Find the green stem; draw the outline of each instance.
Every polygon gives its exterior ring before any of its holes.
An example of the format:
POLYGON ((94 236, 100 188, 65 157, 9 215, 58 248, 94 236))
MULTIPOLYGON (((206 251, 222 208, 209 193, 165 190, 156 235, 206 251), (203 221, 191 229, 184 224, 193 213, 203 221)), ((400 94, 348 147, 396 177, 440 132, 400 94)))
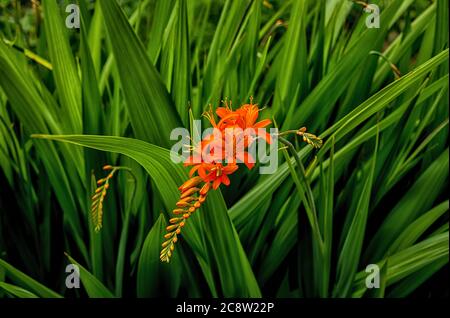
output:
POLYGON ((21 52, 28 58, 32 60, 41 65, 49 70, 53 69, 52 65, 50 62, 31 51, 27 49, 18 46, 13 42, 10 41, 6 39, 3 39, 4 43, 21 52))
POLYGON ((130 168, 126 167, 122 167, 118 166, 120 167, 115 167, 116 170, 123 170, 128 172, 132 177, 134 181, 135 186, 134 186, 131 198, 128 207, 125 211, 123 226, 120 236, 118 253, 116 263, 116 282, 115 293, 117 297, 121 297, 122 295, 124 266, 126 247, 128 235, 130 216, 132 205, 133 200, 136 193, 137 181, 136 177, 130 168))
POLYGON ((320 248, 323 249, 324 243, 320 231, 314 199, 313 193, 311 188, 308 182, 305 169, 297 152, 294 147, 289 141, 284 138, 279 136, 278 138, 280 142, 281 142, 289 148, 293 156, 296 163, 300 170, 300 174, 304 187, 302 185, 288 155, 284 149, 284 152, 287 157, 287 162, 291 171, 295 183, 296 183, 299 194, 301 198, 304 203, 305 209, 314 235, 319 243, 320 248))

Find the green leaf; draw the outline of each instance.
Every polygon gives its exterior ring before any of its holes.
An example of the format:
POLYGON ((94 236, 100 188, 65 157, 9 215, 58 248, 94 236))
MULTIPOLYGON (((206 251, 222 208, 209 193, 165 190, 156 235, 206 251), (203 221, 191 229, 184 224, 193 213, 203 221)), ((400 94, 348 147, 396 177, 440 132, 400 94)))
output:
POLYGON ((159 256, 161 248, 164 238, 166 223, 162 214, 160 216, 151 229, 148 234, 143 245, 138 265, 137 278, 137 297, 158 297, 163 294, 167 294, 171 297, 175 297, 177 295, 180 284, 180 265, 178 261, 178 255, 179 251, 175 252, 171 260, 170 264, 162 263, 159 256), (170 286, 168 293, 164 293, 164 286, 170 286))
MULTIPOLYGON (((426 266, 432 264, 441 263, 443 260, 448 262, 449 252, 449 233, 447 230, 446 232, 433 236, 387 258, 389 266, 387 270, 386 286, 389 286, 407 277, 415 277, 410 275, 412 275, 426 266)), ((365 280, 367 273, 363 271, 355 275, 355 280, 353 286, 353 292, 352 297, 360 297, 366 291, 365 280)), ((380 264, 386 261, 385 259, 377 263, 380 264)))
POLYGON ((10 279, 16 283, 21 285, 26 288, 31 292, 38 296, 46 298, 61 298, 62 296, 43 285, 22 272, 15 268, 4 260, 0 259, 0 265, 6 272, 6 276, 10 279))
POLYGON ((409 247, 414 244, 417 239, 428 229, 432 226, 434 222, 446 212, 449 210, 449 200, 443 202, 422 215, 413 222, 406 228, 404 230, 391 245, 386 255, 390 255, 405 249, 409 247))
POLYGON ((402 280, 394 286, 393 286, 392 290, 388 293, 387 297, 392 298, 401 298, 406 297, 415 290, 434 274, 444 266, 448 263, 448 258, 442 258, 442 259, 431 263, 425 266, 419 270, 414 273, 414 275, 410 275, 402 280))
POLYGON ((20 287, 6 283, 2 282, 0 282, 0 287, 10 294, 18 298, 38 298, 38 296, 37 296, 31 292, 28 291, 20 287))
POLYGON ((448 178, 448 165, 449 161, 448 154, 448 149, 447 149, 428 167, 411 187, 407 193, 402 197, 394 208, 385 219, 383 223, 378 230, 372 239, 366 253, 372 261, 383 258, 391 245, 403 231, 407 227, 418 217, 423 214, 426 210, 430 208, 440 192, 440 190, 445 184, 448 178))
POLYGON ((169 23, 167 32, 169 33, 163 43, 161 63, 161 73, 165 79, 166 84, 171 95, 175 103, 176 108, 184 126, 188 128, 188 111, 191 100, 191 83, 189 39, 189 34, 187 16, 187 0, 178 0, 173 8, 171 22, 169 23))
POLYGON ((378 134, 374 152, 368 176, 364 184, 354 215, 353 219, 347 233, 344 233, 345 239, 342 248, 340 252, 337 266, 336 285, 333 291, 333 297, 346 297, 351 290, 353 279, 357 271, 361 253, 369 210, 373 182, 378 148, 378 134))
POLYGON ((151 27, 148 34, 149 39, 152 39, 148 43, 147 51, 151 61, 155 64, 159 55, 161 50, 163 34, 171 15, 173 11, 175 0, 169 0, 165 1, 157 1, 155 5, 154 12, 155 17, 158 17, 158 19, 153 19, 151 27))
MULTIPOLYGON (((205 248, 200 240, 204 232, 206 236, 209 256, 210 261, 214 260, 213 267, 218 273, 224 296, 229 297, 240 295, 246 295, 252 297, 260 297, 260 291, 257 283, 236 231, 227 213, 226 206, 219 191, 211 191, 200 212, 204 225, 201 230, 193 221, 185 227, 183 236, 194 250, 207 277, 210 270, 211 264, 202 263, 205 258, 205 248)), ((36 135, 32 137, 61 141, 105 151, 117 152, 128 156, 135 160, 143 166, 158 186, 158 190, 168 212, 172 210, 179 198, 178 186, 187 180, 187 173, 181 164, 174 164, 170 158, 170 151, 137 139, 106 136, 63 136, 36 135)))
POLYGON ((380 24, 380 28, 366 28, 362 34, 354 33, 355 40, 350 44, 343 57, 333 71, 328 73, 310 93, 301 105, 295 111, 293 116, 289 117, 282 125, 283 130, 296 128, 306 122, 315 110, 320 119, 327 116, 331 105, 338 99, 352 79, 354 79, 354 75, 358 68, 367 58, 370 51, 374 49, 374 45, 381 45, 387 31, 390 25, 391 21, 395 21, 395 14, 401 14, 399 8, 403 1, 396 0, 389 3, 388 7, 381 11, 380 20, 385 21, 380 24))
POLYGON ((285 44, 282 51, 279 56, 283 61, 285 71, 278 73, 275 92, 274 113, 284 109, 289 111, 289 106, 292 102, 291 99, 294 94, 298 86, 300 90, 300 97, 304 97, 309 87, 308 81, 307 62, 307 39, 306 35, 307 13, 307 1, 294 1, 291 9, 290 24, 286 34, 285 44))
POLYGON ((136 137, 153 143, 157 145, 170 147, 170 133, 173 128, 181 127, 181 122, 173 104, 159 74, 150 61, 141 42, 134 32, 121 9, 115 0, 100 0, 104 20, 117 66, 122 88, 133 129, 136 137))
POLYGON ((57 89, 59 93, 58 95, 61 102, 61 116, 64 120, 65 126, 64 132, 81 133, 83 124, 82 122, 81 89, 80 80, 78 76, 74 58, 70 48, 65 25, 62 20, 57 2, 50 0, 43 0, 43 12, 45 16, 44 23, 50 58, 53 68, 53 73, 57 89))
POLYGON ((89 297, 94 298, 113 298, 114 296, 98 279, 77 262, 73 258, 66 254, 67 257, 71 263, 78 266, 80 271, 79 273, 81 281, 89 297))

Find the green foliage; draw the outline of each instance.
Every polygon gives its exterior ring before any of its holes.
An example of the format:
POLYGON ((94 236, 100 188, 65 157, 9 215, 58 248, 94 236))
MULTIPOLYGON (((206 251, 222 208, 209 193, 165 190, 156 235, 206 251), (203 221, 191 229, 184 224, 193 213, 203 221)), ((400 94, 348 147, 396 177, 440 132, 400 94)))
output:
POLYGON ((380 6, 380 28, 367 28, 365 22, 368 15, 360 4, 350 1, 278 0, 213 1, 161 0, 154 1, 80 0, 81 29, 66 29, 64 1, 43 0, 38 7, 29 7, 17 1, 1 1, 0 12, 0 297, 152 297, 157 296, 222 297, 405 297, 411 295, 441 296, 449 290, 440 284, 448 263, 448 1, 393 0, 372 2, 380 6), (282 131, 304 127, 325 140, 320 150, 300 142, 293 136, 286 136, 287 149, 280 151, 278 170, 272 175, 259 175, 257 168, 245 173, 241 168, 231 179, 231 185, 210 193, 204 205, 193 214, 183 232, 172 261, 168 264, 159 262, 159 253, 169 215, 179 198, 178 186, 189 178, 185 167, 170 160, 170 133, 174 127, 190 128, 190 113, 197 119, 210 104, 216 108, 224 98, 232 99, 234 107, 246 103, 251 95, 262 108, 261 117, 274 119, 282 131), (96 232, 91 217, 91 199, 105 164, 130 168, 131 173, 115 174, 102 205, 103 227, 96 232), (68 263, 80 265, 82 290, 68 290, 64 283, 68 263), (379 264, 381 288, 376 291, 365 288, 366 268, 368 264, 379 264), (397 67, 401 76, 397 78, 391 67, 397 67))

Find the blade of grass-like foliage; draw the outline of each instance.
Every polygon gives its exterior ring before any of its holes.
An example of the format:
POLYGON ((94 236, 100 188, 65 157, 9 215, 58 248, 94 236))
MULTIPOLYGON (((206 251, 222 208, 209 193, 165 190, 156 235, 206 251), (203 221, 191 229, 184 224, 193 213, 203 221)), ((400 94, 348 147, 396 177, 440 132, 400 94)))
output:
POLYGON ((295 184, 302 202, 305 208, 314 238, 319 245, 320 248, 322 248, 323 240, 320 231, 317 217, 317 213, 315 205, 314 199, 309 181, 306 175, 304 167, 295 149, 291 143, 281 138, 279 140, 288 146, 292 153, 298 168, 301 172, 297 172, 292 164, 286 149, 283 150, 284 155, 289 166, 290 172, 295 184))
MULTIPOLYGON (((6 274, 6 272, 4 268, 0 266, 0 282, 5 282, 6 274)), ((4 242, 0 241, 0 249, 4 250, 5 249, 4 246, 4 242)), ((0 296, 1 298, 4 294, 4 292, 0 291, 0 296)), ((1 223, 0 224, 0 225, 4 226, 1 223)))
MULTIPOLYGON (((415 19, 411 26, 410 32, 397 37, 382 54, 392 63, 395 64, 399 61, 400 57, 407 53, 411 46, 424 31, 426 27, 432 20, 432 15, 435 14, 436 8, 435 2, 433 3, 415 19)), ((380 58, 378 69, 374 77, 373 87, 376 89, 382 85, 382 81, 389 75, 392 73, 389 63, 380 58)))
POLYGON ((38 296, 29 291, 26 290, 20 287, 10 284, 2 282, 0 282, 0 289, 3 289, 10 294, 18 298, 38 298, 38 296))
POLYGON ((416 165, 415 164, 420 158, 419 154, 428 146, 433 142, 434 145, 442 145, 440 140, 436 140, 440 133, 448 129, 449 121, 449 117, 441 123, 421 142, 410 156, 405 162, 400 173, 404 173, 412 167, 416 165))
MULTIPOLYGON (((261 295, 258 285, 234 227, 226 212, 226 206, 219 191, 212 191, 205 202, 205 206, 202 210, 202 219, 205 225, 202 230, 195 228, 194 221, 186 228, 184 237, 201 260, 206 257, 203 244, 199 239, 202 234, 197 231, 204 231, 207 238, 206 242, 210 256, 210 261, 215 260, 214 268, 218 272, 224 296, 229 297, 240 295, 246 295, 250 297, 257 297, 261 295), (194 232, 192 236, 188 234, 194 232)), ((158 186, 158 190, 168 211, 172 210, 179 197, 178 185, 187 180, 187 174, 182 165, 174 164, 170 159, 170 151, 136 139, 107 136, 66 136, 34 135, 34 137, 67 142, 104 151, 117 152, 128 156, 135 160, 143 166, 158 186)), ((205 276, 208 277, 211 268, 201 267, 206 272, 205 276)))
MULTIPOLYGON (((240 55, 241 61, 237 66, 236 71, 236 75, 241 79, 236 83, 237 93, 228 96, 239 96, 243 93, 247 93, 252 82, 256 75, 255 73, 257 65, 258 53, 258 34, 261 21, 261 13, 262 1, 254 1, 249 8, 247 15, 248 22, 244 32, 244 35, 242 41, 244 42, 242 46, 240 55)), ((261 55, 260 60, 266 58, 261 55)))
POLYGON ((342 30, 345 26, 345 21, 353 5, 353 3, 336 0, 326 1, 325 14, 325 22, 326 27, 325 32, 325 40, 324 51, 326 58, 325 60, 332 59, 332 54, 333 47, 336 51, 336 43, 339 39, 339 36, 342 32, 342 30), (331 56, 328 57, 329 53, 331 56))
POLYGON ((310 36, 313 40, 311 44, 310 55, 309 59, 311 64, 313 65, 311 80, 311 87, 314 87, 320 80, 323 76, 324 68, 324 50, 326 33, 325 30, 325 18, 326 4, 328 3, 321 1, 323 2, 317 2, 316 7, 315 19, 313 29, 313 34, 310 36))
MULTIPOLYGON (((438 234, 418 243, 387 258, 389 266, 387 272, 386 285, 389 286, 407 277, 413 277, 410 276, 426 266, 431 264, 440 263, 445 260, 448 262, 449 248, 449 232, 447 231, 444 233, 438 234)), ((353 292, 352 297, 359 297, 367 291, 365 281, 367 274, 364 270, 356 275, 353 287, 353 292)))
POLYGON ((388 294, 387 297, 392 298, 402 298, 406 297, 416 289, 428 279, 445 265, 448 264, 448 258, 443 258, 425 266, 421 269, 415 272, 414 275, 411 275, 405 278, 395 285, 392 289, 388 294))
POLYGON ((82 127, 81 87, 73 55, 70 48, 65 26, 61 17, 57 3, 51 0, 43 0, 43 10, 45 17, 44 24, 51 62, 53 67, 53 73, 58 93, 62 108, 61 112, 61 116, 64 120, 65 127, 64 131, 75 133, 82 133, 82 127))
POLYGON ((170 146, 170 133, 172 129, 181 126, 181 122, 168 93, 157 71, 151 63, 142 44, 134 32, 121 9, 115 0, 100 0, 104 20, 112 48, 121 82, 122 87, 134 132, 136 137, 164 147, 170 146))
MULTIPOLYGON (((0 84, 9 100, 15 113, 27 132, 31 133, 35 132, 60 133, 61 129, 56 116, 56 110, 57 106, 54 100, 45 98, 45 89, 41 88, 30 71, 21 67, 11 50, 0 40, 0 84)), ((82 152, 64 147, 60 149, 64 157, 66 165, 64 165, 54 145, 46 145, 42 143, 35 143, 38 154, 45 154, 40 157, 57 198, 64 210, 64 219, 71 228, 71 232, 82 253, 86 257, 86 250, 80 236, 81 232, 76 203, 76 199, 71 190, 75 188, 74 192, 79 193, 82 187, 79 176, 84 173, 83 168, 78 159, 82 152), (72 177, 69 185, 68 174, 72 177)))
MULTIPOLYGON (((449 13, 448 15, 449 7, 449 3, 444 0, 437 0, 436 19, 436 25, 434 45, 434 52, 438 52, 440 51, 449 44, 448 39, 448 21, 449 13)), ((448 71, 448 63, 446 67, 442 67, 440 71, 444 73, 448 71)))
POLYGON ((272 39, 273 38, 269 37, 262 52, 258 62, 257 61, 256 69, 255 71, 247 93, 244 100, 248 100, 255 90, 256 85, 266 65, 267 56, 272 39))
POLYGON ((30 291, 34 293, 38 296, 46 298, 61 298, 62 296, 43 285, 17 269, 8 263, 1 259, 0 260, 0 265, 5 271, 7 277, 17 284, 19 284, 26 288, 30 291))
POLYGON ((291 196, 285 207, 285 214, 283 216, 283 222, 279 222, 275 230, 275 234, 273 237, 273 241, 265 254, 260 267, 260 272, 257 278, 264 284, 277 269, 286 257, 289 252, 293 247, 297 239, 298 231, 297 232, 298 211, 301 201, 300 197, 296 195, 297 196, 291 196))
MULTIPOLYGON (((249 232, 246 236, 239 227, 238 229, 242 242, 251 242, 249 258, 254 265, 258 255, 268 239, 268 235, 273 231, 273 224, 276 224, 276 220, 285 203, 291 198, 290 194, 293 187, 293 182, 291 179, 287 179, 282 186, 279 187, 274 193, 271 200, 263 201, 263 207, 267 207, 268 211, 263 217, 258 231, 255 233, 254 228, 252 223, 248 223, 249 227, 249 232), (249 236, 252 234, 257 236, 249 236)), ((258 208, 259 211, 263 212, 263 209, 258 208)))
POLYGON ((203 221, 206 240, 206 245, 209 246, 209 250, 212 255, 210 259, 214 261, 217 268, 220 280, 223 297, 235 297, 238 295, 241 297, 261 297, 261 293, 258 284, 234 226, 228 215, 225 203, 219 191, 215 191, 207 196, 205 214, 202 219, 203 221))
POLYGON ((165 1, 157 1, 153 12, 154 16, 152 25, 149 32, 148 36, 150 40, 148 42, 147 51, 153 64, 155 64, 159 55, 161 50, 163 34, 172 13, 175 4, 175 0, 169 0, 165 1))
POLYGON ((217 94, 215 86, 217 86, 219 80, 224 70, 224 61, 229 57, 233 47, 236 43, 235 40, 239 31, 239 29, 246 16, 246 11, 249 5, 250 1, 246 0, 238 1, 227 0, 225 3, 210 46, 206 63, 204 70, 204 77, 202 83, 202 90, 204 99, 198 108, 202 109, 204 104, 211 102, 216 103, 215 98, 219 97, 210 94, 217 94))
POLYGON ((114 296, 98 279, 77 262, 73 258, 66 254, 67 257, 71 263, 77 265, 80 271, 79 276, 80 274, 80 279, 88 295, 92 298, 113 298, 114 296))
POLYGON ((316 262, 314 271, 316 284, 315 285, 318 291, 317 294, 321 297, 328 297, 331 266, 333 227, 334 188, 334 145, 331 146, 329 161, 329 166, 327 174, 324 173, 321 166, 321 179, 320 177, 321 192, 320 199, 321 203, 319 211, 319 224, 323 239, 323 247, 319 262, 316 262))
MULTIPOLYGON (((136 206, 140 206, 140 201, 142 198, 142 183, 138 187, 138 182, 142 182, 143 177, 141 171, 136 162, 126 157, 122 161, 127 163, 125 167, 129 168, 127 175, 121 175, 120 183, 125 203, 124 206, 122 216, 123 223, 121 229, 117 254, 116 260, 115 283, 115 295, 118 297, 122 297, 123 293, 123 283, 127 276, 125 273, 125 267, 127 260, 127 245, 129 241, 130 233, 130 225, 133 214, 137 210, 136 206), (136 174, 130 166, 134 166, 136 174), (139 191, 138 195, 135 194, 139 191), (133 201, 137 198, 136 202, 133 201)), ((139 239, 135 247, 140 249, 139 239)), ((131 266, 133 266, 135 262, 131 262, 131 266)))
MULTIPOLYGON (((285 164, 279 168, 276 174, 263 178, 264 181, 259 183, 235 205, 231 208, 230 213, 238 228, 243 224, 250 221, 253 213, 258 213, 259 211, 254 208, 260 201, 269 199, 269 193, 278 187, 284 179, 284 178, 289 171, 286 164, 285 164)), ((377 110, 381 110, 389 104, 389 100, 386 100, 387 92, 391 94, 397 92, 394 90, 390 91, 390 89, 399 88, 403 91, 406 87, 402 87, 401 83, 396 82, 390 87, 386 88, 386 92, 383 91, 379 93, 380 97, 377 103, 373 103, 371 107, 375 106, 377 110), (380 98, 384 95, 383 99, 380 98)), ((443 53, 435 58, 439 60, 438 64, 443 62, 446 57, 446 53, 443 53)), ((304 157, 308 153, 310 149, 306 148, 299 152, 300 157, 304 157)), ((356 109, 357 114, 360 110, 363 115, 362 109, 367 109, 367 104, 364 103, 356 109)), ((430 69, 436 66, 436 64, 432 65, 433 61, 429 61, 426 67, 430 69)), ((290 244, 284 244, 278 248, 282 250, 289 248, 290 244)), ((420 68, 414 71, 411 75, 416 71, 423 74, 420 68)), ((412 85, 412 81, 408 81, 407 86, 412 85)), ((334 126, 330 129, 333 130, 338 127, 334 126)), ((361 123, 360 118, 356 122, 361 123)), ((332 136, 337 137, 337 133, 332 136)), ((281 255, 286 255, 286 253, 281 253, 281 255)), ((348 119, 349 124, 352 120, 348 119)))
MULTIPOLYGON (((89 30, 86 30, 87 40, 94 69, 95 74, 98 79, 100 78, 101 60, 101 53, 102 43, 101 39, 104 33, 103 19, 101 13, 100 3, 97 1, 95 4, 94 11, 89 28, 89 30)), ((85 28, 83 25, 80 27, 85 28)))
MULTIPOLYGON (((154 295, 158 287, 164 294, 189 297, 260 296, 259 285, 265 294, 287 297, 330 297, 339 258, 357 211, 373 158, 373 137, 380 135, 367 222, 367 234, 359 237, 364 257, 356 262, 353 295, 350 290, 344 296, 393 297, 409 295, 435 273, 444 276, 448 257, 448 219, 445 191, 449 172, 441 155, 448 149, 448 3, 443 0, 428 3, 411 0, 374 1, 381 9, 380 29, 367 29, 363 2, 335 0, 323 1, 192 1, 180 0, 166 1, 78 0, 83 20, 80 32, 64 28, 61 9, 69 0, 48 4, 56 15, 39 22, 42 16, 36 10, 36 24, 28 25, 29 5, 18 5, 21 1, 5 0, 14 4, 13 19, 2 19, 5 6, 0 4, 0 32, 24 50, 18 51, 0 41, 0 120, 5 119, 4 130, 0 121, 0 183, 8 187, 0 192, 14 195, 15 201, 0 196, 0 210, 6 210, 5 218, 0 217, 0 255, 8 255, 17 267, 44 284, 65 281, 58 265, 61 254, 53 252, 64 244, 64 249, 86 258, 81 262, 99 282, 103 282, 115 296, 135 295, 139 271, 152 286, 141 283, 143 294, 154 295), (157 122, 154 112, 173 104, 166 114, 185 126, 183 108, 192 102, 192 112, 197 118, 206 105, 228 97, 236 104, 252 94, 263 109, 263 118, 277 108, 277 121, 293 128, 305 127, 324 138, 325 145, 317 152, 308 146, 295 144, 300 159, 307 168, 309 200, 301 200, 293 178, 299 179, 296 160, 285 161, 272 176, 241 170, 232 176, 230 187, 210 192, 205 205, 187 222, 170 265, 153 262, 163 230, 163 221, 179 198, 178 186, 187 179, 185 168, 169 161, 167 150, 129 139, 70 135, 100 150, 125 152, 134 158, 60 143, 29 139, 31 133, 58 135, 74 132, 66 108, 56 74, 29 60, 28 48, 37 57, 53 58, 50 50, 68 53, 64 56, 75 61, 71 48, 80 45, 72 73, 80 78, 83 130, 77 133, 136 137, 168 148, 172 123, 157 122), (137 175, 136 187, 130 186, 128 175, 119 173, 107 194, 103 231, 95 234, 88 218, 89 175, 103 164, 127 166, 137 175), (322 251, 303 211, 315 203, 320 231, 323 237, 322 251), (367 290, 365 266, 375 262, 379 265, 381 288, 367 290), (55 47, 58 43, 45 28, 57 26, 67 49, 55 47), (423 184, 424 195, 416 184, 431 167, 441 166, 423 184), (394 236, 372 242, 380 227, 394 236), (158 105, 147 89, 152 88, 165 96, 158 105), (401 77, 394 79, 390 61, 400 69, 401 77), (176 59, 191 65, 175 71, 176 59), (387 60, 368 53, 373 50, 386 56, 387 60), (258 278, 256 283, 244 249, 258 278), (59 280, 47 276, 59 270, 59 280), (228 215, 222 193, 231 209, 228 215), (154 74, 159 85, 149 81, 154 74), (155 274, 152 268, 164 266, 155 274)), ((27 286, 10 278, 0 265, 0 282, 8 282, 40 296, 27 286)), ((428 285, 423 287, 433 297, 436 290, 428 285)), ((0 287, 0 297, 14 296, 0 287)))
POLYGON ((26 57, 35 62, 41 65, 49 70, 50 70, 54 69, 51 63, 40 56, 27 49, 25 49, 16 45, 15 43, 10 41, 6 39, 3 39, 4 43, 8 44, 9 45, 13 48, 20 52, 22 52, 26 57))
POLYGON ((102 131, 101 112, 101 98, 98 86, 98 82, 93 60, 92 61, 91 51, 88 45, 87 31, 84 27, 84 16, 79 17, 82 21, 80 31, 80 53, 82 76, 82 85, 81 85, 83 101, 83 120, 84 126, 83 133, 94 134, 102 131))
MULTIPOLYGON (((443 96, 448 90, 448 86, 442 88, 438 95, 423 117, 420 121, 420 124, 407 134, 410 136, 408 142, 409 143, 405 143, 401 150, 397 160, 398 163, 395 167, 392 172, 389 176, 388 183, 395 183, 396 179, 397 179, 404 174, 404 167, 408 167, 410 163, 414 160, 414 156, 416 153, 416 151, 412 153, 413 147, 418 142, 419 138, 422 134, 425 129, 429 124, 432 116, 435 116, 436 110, 443 96)), ((424 147, 419 146, 418 149, 420 149, 424 147)), ((412 118, 413 121, 416 118, 412 118)), ((448 123, 448 117, 447 120, 448 123)))
POLYGON ((449 200, 443 202, 422 215, 413 222, 399 235, 395 241, 389 248, 387 255, 391 255, 404 249, 405 249, 414 244, 417 239, 441 216, 448 211, 449 207, 449 200))
MULTIPOLYGON (((382 110, 389 105, 390 102, 413 85, 430 71, 445 61, 448 56, 448 48, 400 79, 385 88, 371 97, 331 127, 321 134, 321 137, 326 137, 324 145, 319 151, 318 155, 319 157, 329 149, 331 137, 334 137, 336 142, 346 135, 372 115, 382 110)), ((254 208, 262 200, 268 199, 270 195, 282 182, 287 176, 289 172, 287 163, 285 163, 278 168, 276 173, 265 177, 236 203, 229 211, 230 215, 235 223, 237 227, 251 219, 251 215, 256 212, 254 208)), ((299 153, 300 158, 304 158, 312 149, 308 147, 304 147, 299 153)))
POLYGON ((163 44, 161 56, 161 73, 164 78, 169 91, 175 103, 176 108, 184 126, 188 128, 188 107, 191 100, 191 87, 190 64, 189 37, 187 15, 187 6, 185 0, 178 0, 173 10, 173 20, 168 27, 168 34, 163 44))
POLYGON ((285 44, 279 58, 283 60, 285 72, 278 72, 273 108, 275 113, 281 110, 286 110, 288 105, 292 105, 290 98, 295 94, 298 85, 300 89, 300 96, 303 98, 308 90, 308 72, 306 72, 307 66, 307 41, 306 37, 307 9, 307 1, 294 1, 292 5, 290 21, 286 35, 285 44))
POLYGON ((172 260, 172 266, 161 262, 159 258, 161 246, 164 240, 163 236, 166 232, 165 228, 166 226, 163 214, 159 217, 148 234, 143 245, 138 265, 137 280, 137 297, 157 297, 164 293, 161 286, 169 286, 169 290, 167 294, 174 298, 178 293, 180 282, 180 266, 177 255, 175 254, 172 260))
MULTIPOLYGON (((105 43, 101 42, 102 38, 99 33, 103 34, 104 24, 104 20, 101 9, 100 2, 101 1, 97 1, 98 9, 99 14, 97 18, 100 20, 100 24, 102 29, 96 30, 89 34, 90 41, 89 46, 92 48, 96 48, 96 52, 92 53, 92 57, 95 63, 96 54, 101 54, 101 46, 105 43), (96 42, 93 46, 92 42, 96 42)), ((102 68, 99 77, 99 84, 101 93, 103 94, 106 85, 113 70, 113 67, 115 67, 115 63, 114 54, 110 52, 102 68)), ((137 29, 137 25, 141 16, 140 12, 145 9, 148 4, 149 4, 149 0, 143 0, 140 4, 136 10, 130 15, 129 19, 129 23, 133 29, 137 29)), ((119 87, 121 85, 116 85, 119 87)), ((114 68, 114 72, 116 71, 114 68)))
POLYGON ((353 280, 357 270, 360 259, 361 251, 365 233, 367 219, 368 215, 376 162, 378 147, 378 134, 374 152, 369 173, 360 196, 352 222, 347 233, 343 233, 346 237, 340 253, 337 265, 336 284, 333 291, 333 297, 346 297, 351 290, 353 280))
MULTIPOLYGON (((338 151, 335 156, 337 161, 340 162, 342 157, 343 157, 353 149, 356 149, 364 142, 375 136, 378 130, 381 132, 396 124, 401 119, 403 114, 407 109, 410 101, 407 101, 392 112, 382 120, 371 127, 363 130, 357 134, 338 151)), ((438 92, 441 87, 447 85, 448 76, 447 75, 425 88, 418 99, 417 104, 425 102, 429 97, 438 92)), ((317 178, 320 172, 316 169, 311 177, 313 180, 317 178)), ((378 198, 382 196, 382 189, 378 189, 377 194, 378 198)), ((323 164, 327 168, 329 159, 326 159, 323 164)), ((412 156, 421 148, 417 147, 412 156)))
POLYGON ((0 83, 9 101, 18 106, 14 108, 21 120, 30 130, 35 131, 39 129, 45 129, 47 131, 46 125, 52 131, 58 131, 59 127, 56 116, 56 103, 45 105, 45 101, 41 97, 28 71, 23 68, 19 65, 18 60, 10 49, 0 40, 0 83), (23 110, 25 104, 31 106, 27 109, 28 113, 23 110))
POLYGON ((0 164, 3 170, 3 172, 10 186, 14 185, 13 177, 13 173, 14 169, 17 173, 24 175, 24 179, 28 180, 23 168, 24 166, 24 157, 21 151, 19 151, 20 147, 18 139, 14 132, 13 127, 5 108, 0 108, 0 164))
POLYGON ((390 246, 406 227, 425 211, 430 208, 440 192, 447 182, 449 170, 448 168, 449 160, 448 156, 449 152, 447 148, 421 175, 407 193, 402 197, 394 208, 385 219, 377 232, 372 239, 370 244, 366 252, 371 261, 383 258, 390 246))
POLYGON ((320 122, 328 116, 332 103, 333 105, 353 78, 355 73, 358 69, 357 65, 359 65, 367 58, 369 51, 373 49, 373 43, 379 43, 381 45, 387 31, 395 15, 401 6, 402 1, 397 0, 389 3, 389 6, 381 12, 380 19, 384 21, 378 29, 366 29, 346 52, 345 56, 340 61, 336 68, 325 76, 308 96, 305 100, 295 111, 293 116, 288 117, 282 126, 282 130, 293 129, 307 121, 314 111, 318 112, 316 119, 320 122))
MULTIPOLYGON (((320 137, 325 137, 332 134, 338 140, 347 133, 372 115, 386 107, 389 103, 409 88, 413 87, 418 81, 422 80, 422 77, 445 61, 448 57, 448 48, 434 57, 393 83, 389 85, 382 90, 372 96, 324 132, 320 137)), ((326 142, 320 151, 323 152, 329 147, 326 142)))
MULTIPOLYGON (((84 125, 83 129, 84 133, 94 134, 103 131, 103 117, 101 103, 101 98, 98 86, 98 82, 94 62, 92 58, 91 52, 93 52, 89 46, 87 32, 86 28, 87 26, 85 17, 82 12, 80 16, 81 23, 80 32, 80 59, 82 79, 81 83, 83 104, 83 121, 84 125)), ((92 204, 90 195, 96 190, 96 182, 95 177, 91 172, 96 168, 94 163, 105 160, 98 153, 90 149, 84 150, 85 159, 85 167, 86 175, 90 176, 91 184, 90 191, 85 196, 86 198, 84 208, 89 216, 89 223, 91 267, 93 273, 99 280, 103 279, 103 260, 101 248, 102 246, 102 235, 95 233, 90 214, 92 204)), ((99 20, 98 13, 94 21, 99 20)), ((87 5, 86 1, 81 1, 87 5)))
POLYGON ((282 4, 277 11, 273 13, 269 19, 260 29, 258 37, 260 41, 264 36, 267 36, 272 30, 273 32, 274 25, 276 25, 277 20, 279 20, 281 16, 291 8, 292 2, 293 1, 283 1, 282 4))

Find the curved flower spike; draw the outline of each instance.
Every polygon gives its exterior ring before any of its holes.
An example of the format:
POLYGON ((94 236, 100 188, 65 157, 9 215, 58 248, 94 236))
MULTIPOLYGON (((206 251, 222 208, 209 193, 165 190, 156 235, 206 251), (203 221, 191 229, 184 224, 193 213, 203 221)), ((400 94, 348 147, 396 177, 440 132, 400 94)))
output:
POLYGON ((264 128, 272 123, 267 119, 257 122, 260 109, 251 100, 250 104, 246 104, 234 111, 231 107, 231 102, 224 101, 225 107, 219 107, 215 112, 221 120, 217 121, 211 108, 203 114, 215 129, 219 129, 220 135, 210 134, 192 148, 193 154, 185 160, 184 166, 192 166, 189 174, 191 178, 179 187, 180 197, 173 212, 174 216, 169 220, 169 224, 166 229, 167 231, 160 255, 161 262, 169 262, 173 254, 174 248, 182 229, 185 225, 188 218, 205 202, 208 192, 212 189, 217 190, 221 184, 228 186, 230 182, 229 175, 238 170, 237 160, 244 163, 250 170, 254 165, 253 157, 245 151, 254 139, 252 140, 242 134, 232 138, 232 149, 243 149, 243 151, 234 151, 230 154, 226 152, 226 148, 215 153, 216 146, 221 146, 225 139, 225 130, 231 128, 238 128, 244 130, 251 127, 256 130, 259 137, 270 143, 271 139, 269 134, 265 132, 261 134, 258 128, 264 128), (204 162, 204 155, 209 158, 209 162, 204 162), (225 158, 228 164, 222 164, 225 158), (196 163, 195 159, 201 161, 196 163))

